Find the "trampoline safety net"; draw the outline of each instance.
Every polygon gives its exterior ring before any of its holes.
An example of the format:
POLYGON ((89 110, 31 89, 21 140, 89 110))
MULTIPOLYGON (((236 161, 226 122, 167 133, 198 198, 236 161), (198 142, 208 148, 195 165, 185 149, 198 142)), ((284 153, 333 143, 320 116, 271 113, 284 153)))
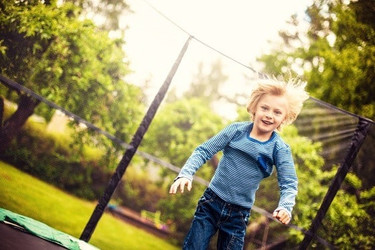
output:
MULTIPOLYGON (((374 226, 364 218, 374 216, 373 204, 375 180, 372 176, 375 169, 375 127, 373 121, 345 111, 312 97, 305 102, 303 110, 296 121, 282 131, 282 136, 292 149, 299 180, 299 190, 291 224, 287 226, 282 225, 273 220, 270 214, 277 205, 278 199, 278 188, 275 174, 263 181, 257 195, 246 237, 246 245, 254 248, 291 246, 295 248, 303 244, 317 248, 333 248, 340 244, 340 235, 348 234, 354 246, 361 246, 360 239, 356 239, 355 234, 359 232, 370 237, 374 231, 374 226)), ((111 175, 125 150, 134 150, 134 160, 129 159, 129 165, 134 171, 117 177, 121 184, 115 183, 113 187, 114 194, 101 194, 110 180, 107 166, 103 166, 103 177, 90 185, 91 199, 107 199, 100 208, 103 212, 112 196, 118 199, 125 198, 122 205, 130 206, 132 196, 127 194, 124 182, 131 182, 135 171, 150 171, 166 194, 166 189, 182 166, 181 162, 187 158, 197 145, 190 145, 190 150, 172 158, 165 149, 169 147, 161 144, 171 143, 177 128, 181 134, 192 135, 188 130, 193 130, 193 124, 204 118, 205 114, 191 108, 183 102, 186 93, 194 83, 205 81, 207 96, 203 94, 199 97, 208 99, 212 94, 216 99, 200 108, 212 111, 219 120, 219 125, 212 123, 213 131, 206 131, 207 137, 212 135, 230 122, 247 119, 245 107, 251 86, 258 79, 264 75, 203 43, 194 37, 182 55, 180 51, 187 37, 185 32, 177 29, 174 37, 162 37, 162 34, 155 34, 155 41, 144 44, 144 50, 160 50, 160 41, 172 41, 168 53, 152 62, 157 69, 148 88, 128 78, 129 83, 141 86, 143 93, 150 97, 156 96, 160 86, 168 81, 171 85, 165 101, 161 96, 154 110, 155 118, 148 121, 150 126, 144 138, 138 138, 140 144, 135 147, 130 140, 116 137, 116 131, 111 133, 102 129, 98 123, 90 120, 91 115, 95 116, 96 110, 86 111, 84 117, 73 113, 64 105, 64 101, 55 101, 43 96, 39 89, 29 89, 27 83, 22 85, 12 80, 12 76, 0 76, 0 95, 6 97, 5 114, 9 117, 15 109, 12 103, 17 103, 18 99, 17 95, 9 94, 10 90, 16 90, 41 101, 35 115, 55 113, 54 117, 63 117, 64 124, 75 119, 76 132, 83 133, 87 132, 96 139, 90 142, 112 155, 111 175), (150 152, 147 145, 156 145, 155 129, 164 128, 163 133, 170 135, 150 152), (186 122, 179 127, 163 118, 168 117, 185 117, 186 122), (179 52, 182 60, 177 63, 176 59, 179 52), (176 70, 172 75, 170 68, 176 70), (214 72, 221 76, 215 78, 214 72), (198 68, 200 62, 204 67, 198 68), (165 65, 162 69, 156 66, 165 65)), ((34 175, 42 172, 38 165, 28 164, 30 160, 27 154, 18 154, 23 147, 34 145, 26 142, 35 139, 28 136, 27 129, 17 135, 7 151, 0 156, 0 160, 15 164, 21 162, 25 163, 21 169, 34 175)), ((156 204, 164 204, 170 199, 168 195, 159 195, 160 200, 153 200, 140 202, 144 207, 137 207, 133 204, 133 209, 160 209, 163 221, 172 221, 176 216, 156 204)), ((212 168, 207 163, 198 174, 193 188, 203 190, 213 172, 202 170, 212 168)), ((123 127, 132 126, 133 135, 137 133, 137 125, 142 123, 141 117, 134 117, 131 124, 122 124, 123 127)), ((55 165, 55 173, 70 172, 74 174, 74 167, 55 165)), ((32 118, 47 127, 55 119, 47 119, 40 116, 32 118)), ((194 208, 197 200, 190 198, 185 201, 188 207, 194 208)), ((71 88, 76 83, 70 82, 63 82, 60 88, 71 88)), ((179 138, 180 145, 175 145, 176 149, 191 141, 179 138)), ((182 236, 186 232, 186 227, 176 227, 182 236)), ((80 194, 72 185, 69 192, 80 194)), ((150 15, 150 22, 160 17, 150 15)), ((57 184, 54 176, 49 182, 57 184)), ((198 129, 195 135, 200 136, 198 129)), ((82 96, 86 95, 82 89, 82 96)))

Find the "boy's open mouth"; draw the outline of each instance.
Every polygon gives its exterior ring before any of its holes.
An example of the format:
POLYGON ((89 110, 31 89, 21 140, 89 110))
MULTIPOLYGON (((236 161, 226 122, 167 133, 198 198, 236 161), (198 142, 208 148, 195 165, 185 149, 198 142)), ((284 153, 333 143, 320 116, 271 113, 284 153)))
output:
POLYGON ((267 125, 271 125, 274 124, 270 121, 263 120, 261 121, 267 125))

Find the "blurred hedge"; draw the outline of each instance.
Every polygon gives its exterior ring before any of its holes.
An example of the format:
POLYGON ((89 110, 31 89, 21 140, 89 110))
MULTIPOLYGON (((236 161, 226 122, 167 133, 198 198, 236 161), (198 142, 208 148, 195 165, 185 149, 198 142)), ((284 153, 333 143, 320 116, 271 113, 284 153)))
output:
POLYGON ((100 157, 88 159, 84 156, 78 157, 74 150, 69 147, 70 143, 68 136, 61 134, 46 133, 46 124, 31 120, 25 125, 23 130, 17 136, 10 146, 0 158, 5 161, 28 173, 54 185, 75 195, 90 200, 97 199, 102 194, 111 174, 108 169, 99 165, 100 157))
MULTIPOLYGON (((78 197, 90 200, 97 200, 102 196, 107 185, 114 171, 113 167, 109 167, 108 160, 103 149, 94 148, 84 145, 82 150, 78 153, 76 145, 73 146, 72 134, 72 130, 67 127, 66 132, 60 133, 47 131, 47 125, 40 117, 32 116, 28 121, 7 150, 0 157, 0 159, 40 179, 72 194, 78 197)), ((145 170, 141 170, 135 169, 133 165, 126 173, 125 179, 121 181, 113 197, 113 202, 119 205, 124 205, 136 211, 140 211, 144 209, 152 211, 157 211, 157 201, 161 198, 166 196, 166 191, 151 179, 149 173, 145 170)), ((12 108, 8 105, 6 105, 4 117, 9 116, 12 108)), ((137 162, 142 165, 144 162, 137 162)))

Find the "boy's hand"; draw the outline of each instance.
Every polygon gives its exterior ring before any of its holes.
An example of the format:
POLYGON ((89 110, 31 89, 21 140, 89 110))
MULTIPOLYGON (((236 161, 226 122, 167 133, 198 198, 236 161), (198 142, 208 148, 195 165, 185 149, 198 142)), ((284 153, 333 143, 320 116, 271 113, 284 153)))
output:
POLYGON ((280 221, 280 222, 284 224, 288 224, 290 222, 290 218, 288 213, 284 210, 283 209, 276 211, 273 213, 273 217, 280 221))
POLYGON ((181 193, 185 192, 184 191, 185 186, 187 186, 187 190, 190 191, 192 187, 192 181, 184 177, 180 177, 182 178, 178 178, 171 186, 169 192, 171 194, 176 194, 179 187, 181 193))

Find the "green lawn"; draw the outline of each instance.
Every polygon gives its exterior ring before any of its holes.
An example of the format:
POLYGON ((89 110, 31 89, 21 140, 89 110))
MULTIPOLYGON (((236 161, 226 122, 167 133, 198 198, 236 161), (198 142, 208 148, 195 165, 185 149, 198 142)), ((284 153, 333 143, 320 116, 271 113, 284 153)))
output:
MULTIPOLYGON (((73 236, 78 239, 97 203, 93 203, 79 199, 16 169, 13 167, 0 161, 0 207, 32 218, 42 222, 56 229, 73 236)), ((93 234, 89 243, 103 250, 130 249, 161 249, 165 250, 178 248, 163 240, 125 223, 105 213, 99 222, 93 234)))

